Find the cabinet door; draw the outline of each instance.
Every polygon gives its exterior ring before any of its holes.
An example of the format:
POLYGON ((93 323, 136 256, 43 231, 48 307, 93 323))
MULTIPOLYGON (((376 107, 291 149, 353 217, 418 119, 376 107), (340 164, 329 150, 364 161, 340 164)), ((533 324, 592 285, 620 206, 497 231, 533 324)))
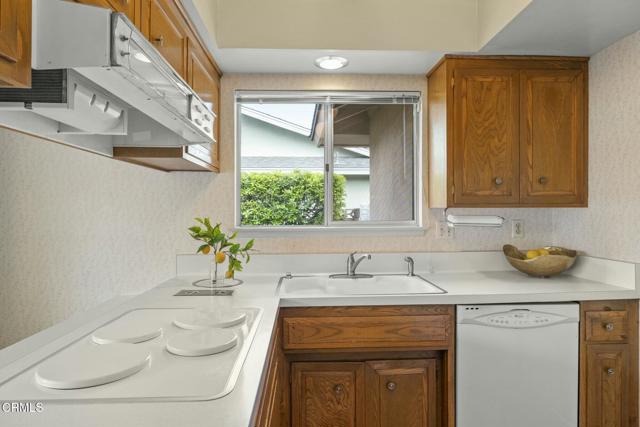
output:
POLYGON ((366 395, 366 427, 393 427, 397 426, 414 427, 436 427, 437 417, 436 359, 432 359, 422 360, 373 361, 366 363, 365 379, 366 395))
POLYGON ((175 7, 169 0, 150 0, 148 16, 149 39, 177 73, 185 79, 187 79, 186 64, 187 38, 187 32, 186 25, 179 16, 175 7))
POLYGON ((192 88, 201 98, 204 102, 208 104, 217 117, 214 124, 214 137, 216 141, 213 145, 208 144, 199 146, 199 149, 189 145, 186 150, 191 154, 198 157, 202 157, 203 150, 206 150, 205 158, 201 159, 216 167, 219 167, 219 117, 220 79, 215 68, 198 44, 189 39, 188 45, 187 76, 187 81, 192 88))
POLYGON ((31 83, 31 0, 1 0, 0 5, 0 87, 30 87, 31 83))
POLYGON ((521 132, 520 151, 522 173, 521 178, 521 200, 522 204, 567 205, 586 205, 586 161, 585 106, 585 70, 528 70, 521 73, 521 132))
POLYGON ((287 361, 282 349, 281 332, 281 328, 278 323, 271 345, 268 358, 268 363, 264 382, 262 395, 259 402, 255 424, 256 427, 284 427, 290 425, 289 420, 288 392, 289 388, 287 361))
POLYGON ((364 427, 364 416, 363 411, 364 365, 360 363, 343 362, 337 363, 320 362, 316 363, 292 363, 292 389, 291 393, 292 415, 292 427, 364 427))
POLYGON ((628 350, 628 345, 618 345, 608 344, 586 346, 586 385, 585 420, 580 424, 584 427, 618 427, 627 426, 628 412, 627 382, 629 377, 628 350))
POLYGON ((454 71, 453 164, 453 206, 464 205, 517 204, 519 199, 518 189, 519 175, 518 144, 519 126, 518 109, 519 103, 518 72, 514 70, 459 69, 454 71))

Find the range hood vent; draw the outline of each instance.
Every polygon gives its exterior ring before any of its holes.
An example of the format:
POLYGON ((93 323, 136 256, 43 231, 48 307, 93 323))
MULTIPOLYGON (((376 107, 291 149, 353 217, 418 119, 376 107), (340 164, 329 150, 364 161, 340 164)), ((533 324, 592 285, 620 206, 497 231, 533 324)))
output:
POLYGON ((32 89, 0 89, 0 124, 9 127, 109 155, 115 146, 140 147, 174 147, 197 144, 214 144, 213 132, 216 116, 153 46, 125 16, 106 9, 59 0, 33 0, 32 27, 32 89))

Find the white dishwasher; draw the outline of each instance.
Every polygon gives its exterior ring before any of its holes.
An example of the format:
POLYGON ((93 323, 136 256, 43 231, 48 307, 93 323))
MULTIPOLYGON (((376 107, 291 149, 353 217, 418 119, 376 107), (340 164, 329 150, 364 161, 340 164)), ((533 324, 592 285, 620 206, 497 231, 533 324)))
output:
POLYGON ((457 340, 456 401, 457 427, 578 427, 579 306, 575 302, 558 304, 457 306, 457 340))

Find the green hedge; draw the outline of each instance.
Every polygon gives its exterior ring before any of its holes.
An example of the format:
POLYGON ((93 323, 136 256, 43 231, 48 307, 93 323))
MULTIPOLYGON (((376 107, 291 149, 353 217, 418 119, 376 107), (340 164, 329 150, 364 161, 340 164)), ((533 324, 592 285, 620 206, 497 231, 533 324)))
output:
MULTIPOLYGON (((320 225, 324 223, 324 175, 320 173, 297 171, 289 173, 278 172, 262 173, 242 173, 241 180, 241 224, 246 225, 320 225)), ((335 219, 342 219, 345 205, 345 190, 346 178, 341 175, 334 175, 333 195, 334 199, 333 213, 335 219)))

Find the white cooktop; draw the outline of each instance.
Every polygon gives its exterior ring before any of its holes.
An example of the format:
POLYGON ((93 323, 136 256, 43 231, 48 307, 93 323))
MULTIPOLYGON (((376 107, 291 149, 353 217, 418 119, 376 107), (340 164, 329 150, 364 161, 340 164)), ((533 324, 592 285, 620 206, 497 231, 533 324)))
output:
POLYGON ((32 365, 0 385, 0 400, 67 401, 195 401, 218 399, 232 391, 256 331, 262 312, 260 308, 238 308, 228 310, 221 306, 186 308, 133 309, 113 319, 67 346, 32 365), (231 325, 225 328, 200 328, 196 330, 177 326, 175 319, 204 319, 208 311, 216 324, 231 325))

